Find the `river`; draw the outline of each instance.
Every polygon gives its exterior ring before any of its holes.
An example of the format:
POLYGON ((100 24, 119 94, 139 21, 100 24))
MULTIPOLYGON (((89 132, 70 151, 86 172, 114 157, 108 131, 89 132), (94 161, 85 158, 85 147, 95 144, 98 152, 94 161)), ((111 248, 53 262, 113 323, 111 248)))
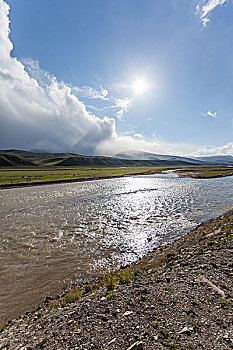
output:
POLYGON ((48 185, 0 190, 0 313, 0 321, 7 320, 35 307, 48 295, 54 295, 72 281, 79 282, 86 278, 93 277, 107 269, 134 261, 158 245, 170 242, 186 233, 202 221, 216 216, 233 207, 233 177, 213 179, 181 179, 172 174, 136 176, 107 180, 48 185))

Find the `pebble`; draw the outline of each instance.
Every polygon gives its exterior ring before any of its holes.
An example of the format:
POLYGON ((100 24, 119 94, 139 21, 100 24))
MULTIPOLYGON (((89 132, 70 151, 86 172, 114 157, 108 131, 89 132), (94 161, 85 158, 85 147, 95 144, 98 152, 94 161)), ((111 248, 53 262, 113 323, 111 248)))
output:
POLYGON ((190 335, 193 330, 193 328, 191 327, 185 327, 178 333, 181 334, 185 334, 190 335))
POLYGON ((109 346, 110 345, 114 343, 115 343, 116 339, 117 338, 113 338, 107 345, 109 346))
POLYGON ((141 341, 139 341, 135 343, 130 346, 127 350, 143 350, 143 345, 141 341))
POLYGON ((134 313, 133 312, 133 311, 127 311, 122 315, 125 316, 129 316, 134 313))

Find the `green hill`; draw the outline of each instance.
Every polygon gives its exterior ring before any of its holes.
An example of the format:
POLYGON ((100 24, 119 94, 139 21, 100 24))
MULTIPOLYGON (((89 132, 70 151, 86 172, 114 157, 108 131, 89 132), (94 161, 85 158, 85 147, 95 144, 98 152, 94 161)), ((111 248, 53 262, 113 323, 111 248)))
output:
POLYGON ((0 166, 22 166, 31 165, 43 167, 54 166, 64 167, 85 166, 112 167, 135 167, 143 166, 141 167, 168 166, 180 166, 203 165, 213 164, 206 161, 196 160, 183 157, 157 155, 144 152, 141 157, 128 157, 124 154, 123 156, 118 154, 114 157, 98 156, 86 156, 70 153, 62 153, 36 152, 12 149, 10 150, 0 150, 1 161, 0 166))
POLYGON ((5 154, 0 154, 0 166, 31 166, 35 165, 33 163, 23 159, 15 155, 5 154))
MULTIPOLYGON (((0 150, 0 156, 15 157, 17 158, 11 158, 12 160, 11 165, 26 165, 49 166, 89 166, 112 167, 118 167, 125 166, 123 167, 140 166, 173 166, 192 165, 192 162, 186 161, 182 159, 172 159, 168 160, 152 159, 148 160, 126 159, 115 158, 111 157, 99 156, 86 156, 78 155, 70 153, 53 153, 35 152, 20 150, 10 149, 12 150, 0 150)), ((2 162, 1 166, 7 166, 7 161, 6 163, 2 162)))

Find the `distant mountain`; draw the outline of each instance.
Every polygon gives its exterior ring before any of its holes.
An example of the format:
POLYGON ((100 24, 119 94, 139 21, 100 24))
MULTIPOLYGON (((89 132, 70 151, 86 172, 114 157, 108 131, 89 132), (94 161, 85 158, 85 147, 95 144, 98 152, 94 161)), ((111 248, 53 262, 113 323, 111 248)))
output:
POLYGON ((196 160, 198 160, 202 161, 216 164, 221 165, 233 165, 233 156, 227 155, 219 155, 217 156, 199 157, 195 157, 196 160))
POLYGON ((12 149, 10 150, 0 150, 0 166, 52 166, 103 166, 107 167, 134 166, 171 166, 194 165, 233 165, 233 156, 223 156, 201 157, 192 158, 169 155, 161 155, 147 152, 135 151, 121 152, 114 157, 96 156, 84 156, 71 153, 56 153, 36 152, 12 149))
POLYGON ((130 160, 126 159, 122 159, 110 157, 92 156, 94 157, 86 156, 74 156, 65 159, 55 165, 60 166, 97 166, 116 167, 125 166, 123 167, 132 166, 174 166, 191 165, 194 163, 184 162, 186 161, 181 161, 175 160, 177 161, 157 160, 136 160, 132 159, 130 160))
POLYGON ((38 153, 29 151, 19 150, 11 149, 13 150, 0 150, 0 155, 5 156, 17 157, 16 160, 15 165, 26 165, 49 166, 103 166, 107 167, 134 166, 178 166, 187 165, 202 164, 204 163, 197 160, 190 160, 189 158, 170 156, 162 156, 157 158, 152 156, 148 157, 150 159, 135 159, 132 157, 128 160, 126 155, 125 158, 116 157, 92 156, 83 156, 70 153, 52 153, 38 152, 38 153))
POLYGON ((130 151, 119 153, 114 156, 115 158, 133 160, 148 160, 165 161, 180 162, 184 162, 195 165, 203 165, 204 162, 206 165, 206 160, 205 162, 201 160, 186 157, 167 155, 162 155, 146 152, 138 151, 132 150, 134 151, 130 151))

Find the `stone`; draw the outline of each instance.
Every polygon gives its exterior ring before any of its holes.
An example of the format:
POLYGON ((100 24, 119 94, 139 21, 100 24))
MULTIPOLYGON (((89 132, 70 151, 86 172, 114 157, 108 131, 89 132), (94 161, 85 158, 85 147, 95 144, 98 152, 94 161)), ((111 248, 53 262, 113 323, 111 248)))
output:
POLYGON ((109 346, 110 345, 116 342, 116 338, 113 338, 107 345, 109 346))
POLYGON ((193 330, 193 328, 191 327, 184 327, 179 333, 179 334, 183 334, 190 335, 193 330))
POLYGON ((143 345, 141 341, 137 341, 137 342, 131 345, 127 350, 143 350, 143 345))
POLYGON ((133 311, 127 311, 122 315, 125 316, 129 316, 134 313, 133 312, 133 311))

